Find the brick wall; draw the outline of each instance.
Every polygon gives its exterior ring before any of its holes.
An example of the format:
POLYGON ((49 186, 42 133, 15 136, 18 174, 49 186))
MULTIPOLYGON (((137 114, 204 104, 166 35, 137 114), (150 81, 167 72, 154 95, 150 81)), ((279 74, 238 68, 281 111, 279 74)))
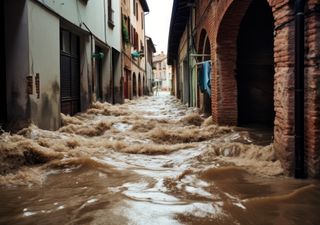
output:
MULTIPOLYGON (((237 125, 237 85, 235 77, 236 72, 237 42, 238 33, 241 20, 245 14, 248 7, 252 0, 229 0, 221 1, 209 0, 207 1, 197 1, 196 22, 196 45, 199 46, 200 34, 203 29, 207 31, 211 45, 211 59, 213 63, 212 75, 212 116, 214 121, 221 125, 237 125)), ((274 33, 274 103, 275 114, 274 127, 274 146, 279 157, 288 175, 293 175, 294 169, 294 30, 294 14, 293 1, 287 0, 270 0, 268 1, 273 13, 275 30, 274 33)), ((319 176, 320 166, 320 93, 320 33, 319 0, 310 0, 307 7, 310 12, 306 17, 306 81, 305 107, 306 111, 305 115, 306 121, 305 125, 306 159, 306 165, 309 176, 314 177, 319 176), (316 7, 318 7, 318 11, 314 12, 316 7)))
POLYGON ((316 177, 320 177, 320 106, 320 0, 310 0, 308 3, 306 13, 306 29, 305 33, 306 43, 306 52, 305 83, 305 122, 305 136, 306 158, 306 164, 309 176, 316 177))

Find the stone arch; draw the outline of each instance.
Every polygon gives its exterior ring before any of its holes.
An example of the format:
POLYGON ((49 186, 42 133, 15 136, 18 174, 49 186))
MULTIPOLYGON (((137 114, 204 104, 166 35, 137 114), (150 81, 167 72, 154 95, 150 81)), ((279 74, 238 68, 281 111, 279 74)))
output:
MULTIPOLYGON (((209 37, 207 31, 204 29, 202 29, 200 35, 198 45, 198 53, 201 54, 211 54, 211 50, 209 37)), ((209 56, 203 56, 198 58, 200 59, 198 60, 210 60, 211 57, 209 56)))
MULTIPOLYGON (((215 85, 218 89, 217 92, 216 114, 213 113, 214 119, 217 123, 227 125, 238 125, 239 112, 238 91, 238 72, 239 62, 238 47, 239 43, 238 40, 243 21, 247 15, 251 11, 250 7, 256 7, 257 4, 265 4, 269 9, 273 20, 273 16, 268 1, 254 0, 233 0, 226 8, 218 28, 216 40, 216 57, 214 71, 215 76, 214 78, 215 85)), ((256 10, 259 11, 260 7, 256 10)), ((259 20, 258 16, 256 19, 259 20)), ((273 47, 271 47, 272 51, 273 47)))
MULTIPOLYGON (((204 29, 202 29, 200 35, 198 45, 198 50, 197 52, 203 56, 198 57, 198 61, 202 62, 204 61, 211 60, 211 46, 209 37, 207 31, 204 29)), ((197 103, 203 112, 209 115, 211 114, 211 98, 209 94, 207 93, 200 94, 200 90, 198 85, 197 95, 198 97, 198 101, 197 103)))

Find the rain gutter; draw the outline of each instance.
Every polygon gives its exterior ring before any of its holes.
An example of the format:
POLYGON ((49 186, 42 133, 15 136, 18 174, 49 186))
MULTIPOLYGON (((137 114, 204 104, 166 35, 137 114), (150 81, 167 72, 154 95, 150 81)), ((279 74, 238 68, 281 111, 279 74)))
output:
POLYGON ((305 24, 304 12, 305 0, 295 0, 295 108, 295 143, 295 178, 305 178, 304 163, 304 154, 305 149, 304 140, 304 49, 304 22, 305 24))

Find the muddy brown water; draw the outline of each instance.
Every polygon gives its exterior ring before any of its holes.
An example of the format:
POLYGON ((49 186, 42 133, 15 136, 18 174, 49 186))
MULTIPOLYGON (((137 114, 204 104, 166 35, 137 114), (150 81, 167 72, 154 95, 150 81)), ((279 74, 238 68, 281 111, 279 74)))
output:
POLYGON ((146 97, 115 106, 104 103, 96 103, 87 112, 79 114, 74 117, 62 116, 64 125, 59 131, 44 131, 32 125, 15 135, 4 133, 0 136, 0 224, 108 224, 112 225, 137 224, 155 224, 159 225, 184 224, 223 224, 227 225, 272 224, 319 224, 320 200, 320 182, 315 180, 296 180, 285 176, 271 144, 271 137, 264 132, 255 133, 251 130, 215 126, 210 119, 203 119, 196 109, 188 108, 166 93, 162 93, 158 96, 146 97))

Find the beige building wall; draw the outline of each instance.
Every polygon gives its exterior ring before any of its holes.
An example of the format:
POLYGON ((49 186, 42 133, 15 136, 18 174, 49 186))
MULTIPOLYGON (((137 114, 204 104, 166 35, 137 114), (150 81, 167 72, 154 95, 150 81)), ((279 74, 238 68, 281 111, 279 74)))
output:
POLYGON ((59 25, 59 18, 51 13, 43 9, 37 4, 32 1, 28 1, 29 35, 29 70, 34 82, 33 89, 33 94, 28 96, 31 106, 31 120, 38 126, 45 129, 57 129, 60 125, 60 56, 59 58, 60 51, 59 32, 60 34, 59 25), (37 85, 36 77, 39 77, 39 88, 37 85))

